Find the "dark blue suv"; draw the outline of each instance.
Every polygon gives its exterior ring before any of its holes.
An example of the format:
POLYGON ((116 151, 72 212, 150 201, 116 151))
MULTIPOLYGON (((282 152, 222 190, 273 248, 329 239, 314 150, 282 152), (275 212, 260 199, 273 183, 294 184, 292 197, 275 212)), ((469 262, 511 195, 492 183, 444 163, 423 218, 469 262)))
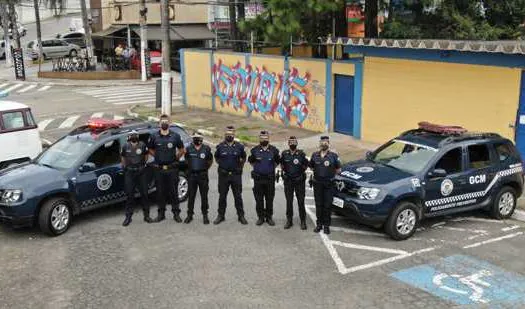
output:
POLYGON ((478 209, 488 210, 496 219, 505 219, 511 217, 515 209, 517 199, 522 193, 524 183, 522 161, 513 143, 497 134, 489 133, 471 133, 457 127, 449 127, 420 123, 420 128, 408 131, 386 143, 373 152, 368 152, 366 160, 347 163, 333 181, 336 189, 332 208, 335 213, 357 219, 357 221, 377 227, 383 226, 386 233, 396 240, 405 240, 413 235, 419 222, 423 219, 478 209))
MULTIPOLYGON (((126 141, 130 130, 137 130, 142 141, 147 142, 149 138, 159 127, 155 124, 126 120, 118 124, 93 121, 88 125, 77 128, 57 141, 31 162, 0 171, 0 221, 15 227, 38 225, 42 231, 50 235, 60 235, 67 231, 72 221, 73 216, 93 209, 120 202, 125 200, 123 171, 120 164, 120 150, 126 141)), ((188 185, 185 173, 186 167, 182 159, 180 166, 180 179, 178 191, 180 201, 187 199, 188 185)), ((172 126, 171 130, 180 134, 186 147, 191 142, 191 138, 182 127, 172 126)), ((147 176, 150 180, 150 193, 155 191, 151 167, 146 169, 147 176)))

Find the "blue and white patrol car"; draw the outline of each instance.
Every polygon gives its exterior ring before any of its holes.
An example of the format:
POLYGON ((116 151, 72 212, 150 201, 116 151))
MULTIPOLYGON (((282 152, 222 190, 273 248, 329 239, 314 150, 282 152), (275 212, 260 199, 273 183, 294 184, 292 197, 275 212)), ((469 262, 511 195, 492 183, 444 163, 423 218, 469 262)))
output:
POLYGON ((421 122, 418 129, 407 131, 383 145, 373 152, 369 152, 366 159, 349 163, 343 167, 342 172, 334 178, 335 193, 333 201, 333 211, 339 214, 355 218, 360 222, 378 227, 383 226, 387 234, 397 240, 405 240, 413 235, 419 222, 423 219, 478 209, 485 209, 498 219, 510 218, 515 210, 517 198, 522 194, 524 182, 522 160, 512 141, 493 133, 471 133, 460 127, 442 126, 421 122))
MULTIPOLYGON (((100 119, 91 119, 87 125, 79 127, 57 141, 31 162, 5 169, 0 171, 0 222, 6 223, 14 227, 30 226, 38 224, 41 230, 47 234, 55 236, 65 233, 71 224, 73 216, 93 209, 120 202, 125 200, 123 169, 120 160, 120 150, 127 140, 129 132, 136 129, 141 140, 147 142, 151 134, 159 130, 158 125, 131 120, 111 121, 100 119)), ((188 185, 185 173, 186 165, 181 160, 180 177, 178 192, 180 201, 187 199, 188 185)), ((192 139, 183 128, 172 125, 171 129, 180 135, 186 147, 192 139)), ((151 168, 147 168, 146 173, 150 180, 153 178, 151 168)), ((150 192, 155 190, 153 181, 151 181, 150 192)))

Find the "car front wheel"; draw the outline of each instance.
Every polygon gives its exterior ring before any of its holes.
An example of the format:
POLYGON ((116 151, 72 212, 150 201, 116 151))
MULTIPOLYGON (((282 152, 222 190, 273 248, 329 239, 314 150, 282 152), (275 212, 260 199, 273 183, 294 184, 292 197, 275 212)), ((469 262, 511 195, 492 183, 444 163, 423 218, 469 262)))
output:
POLYGON ((516 192, 513 188, 509 187, 504 187, 498 194, 495 199, 492 208, 492 216, 497 219, 506 219, 510 218, 513 214, 516 208, 517 196, 516 192))
POLYGON ((57 236, 62 234, 67 231, 71 224, 72 218, 72 214, 70 208, 70 203, 67 199, 63 198, 52 198, 44 203, 44 204, 40 210, 39 217, 39 221, 38 219, 40 229, 45 233, 51 236, 57 236))
POLYGON ((77 52, 77 51, 73 49, 73 50, 70 51, 69 56, 72 57, 76 57, 78 53, 77 52))
POLYGON ((179 174, 179 178, 178 189, 177 191, 178 193, 179 202, 184 202, 188 198, 188 194, 189 186, 188 181, 185 174, 179 174))
POLYGON ((389 235, 396 240, 404 240, 410 238, 415 232, 419 221, 418 214, 418 209, 416 205, 410 202, 400 202, 396 207, 391 214, 387 221, 385 225, 385 232, 389 235))

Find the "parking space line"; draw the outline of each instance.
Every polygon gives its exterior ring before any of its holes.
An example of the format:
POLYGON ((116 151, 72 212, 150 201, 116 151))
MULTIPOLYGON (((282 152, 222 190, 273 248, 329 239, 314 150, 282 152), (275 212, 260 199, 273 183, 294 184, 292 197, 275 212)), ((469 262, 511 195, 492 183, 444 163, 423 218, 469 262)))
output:
POLYGON ((353 267, 345 269, 344 273, 342 274, 346 274, 375 267, 390 263, 399 260, 407 258, 416 255, 433 251, 434 250, 438 248, 434 247, 430 247, 405 254, 396 256, 366 264, 353 267))
POLYGON ((489 239, 484 241, 480 242, 465 246, 462 248, 467 249, 472 248, 491 243, 499 241, 516 237, 525 234, 522 232, 516 232, 518 233, 510 234, 506 235, 501 237, 489 239))
POLYGON ((478 222, 493 223, 497 223, 504 224, 505 222, 501 220, 488 219, 472 217, 458 217, 460 218, 455 218, 450 220, 454 222, 471 221, 478 222))
POLYGON ((331 231, 343 232, 344 233, 360 235, 373 236, 385 238, 389 237, 387 235, 383 233, 379 233, 366 231, 357 230, 349 228, 345 228, 335 227, 332 226, 330 227, 331 231))
POLYGON ((515 225, 508 227, 500 229, 505 232, 506 232, 520 228, 520 226, 516 225, 515 225))
POLYGON ((401 255, 405 255, 409 253, 407 251, 394 249, 380 247, 372 246, 361 245, 357 244, 340 242, 341 241, 331 241, 332 245, 336 245, 352 249, 356 249, 386 253, 396 254, 401 255))
POLYGON ((5 88, 7 89, 2 90, 2 92, 7 93, 11 92, 11 91, 23 86, 25 84, 23 84, 19 83, 21 84, 17 84, 10 86, 12 87, 5 88))
POLYGON ((52 87, 50 85, 46 85, 46 86, 41 87, 43 88, 38 89, 38 91, 45 91, 49 89, 50 88, 52 87))
POLYGON ((60 124, 59 129, 68 128, 72 126, 80 117, 81 116, 70 116, 72 117, 68 117, 65 121, 60 124))
POLYGON ((30 85, 24 88, 19 90, 18 93, 23 93, 28 91, 38 86, 35 84, 31 84, 33 85, 30 85))
POLYGON ((38 123, 38 130, 40 131, 44 131, 47 126, 52 122, 55 120, 53 119, 48 119, 44 120, 38 123))

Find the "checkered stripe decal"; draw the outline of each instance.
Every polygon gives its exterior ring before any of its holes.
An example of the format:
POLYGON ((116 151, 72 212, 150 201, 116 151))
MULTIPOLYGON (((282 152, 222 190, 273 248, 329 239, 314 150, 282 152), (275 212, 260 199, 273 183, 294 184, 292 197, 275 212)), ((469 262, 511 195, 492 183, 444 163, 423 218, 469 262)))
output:
POLYGON ((480 191, 449 197, 429 201, 425 202, 425 205, 430 207, 435 206, 443 205, 477 198, 485 196, 496 182, 500 178, 523 172, 523 168, 521 164, 517 166, 511 166, 512 168, 498 172, 494 178, 484 191, 480 191))
POLYGON ((85 207, 94 205, 99 204, 124 197, 126 195, 125 192, 121 191, 122 192, 114 193, 98 197, 82 202, 80 206, 85 207))

